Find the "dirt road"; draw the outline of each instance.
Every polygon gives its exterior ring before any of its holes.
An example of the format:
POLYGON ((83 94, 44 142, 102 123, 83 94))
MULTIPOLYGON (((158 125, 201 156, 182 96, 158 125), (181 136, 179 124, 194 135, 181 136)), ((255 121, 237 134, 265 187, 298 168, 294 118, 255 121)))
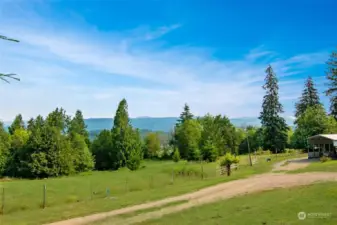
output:
POLYGON ((309 159, 306 157, 302 158, 300 158, 287 160, 274 164, 272 171, 274 172, 279 171, 288 171, 295 170, 307 167, 309 164, 315 161, 317 161, 317 159, 309 159))
POLYGON ((113 216, 137 211, 137 210, 163 206, 168 203, 185 200, 189 202, 173 206, 165 207, 159 210, 154 211, 137 215, 127 219, 115 218, 106 224, 132 224, 160 217, 164 215, 176 212, 195 206, 207 203, 218 201, 222 199, 227 199, 236 196, 278 188, 284 188, 311 184, 315 182, 330 181, 337 181, 337 173, 319 172, 313 172, 309 173, 293 174, 271 173, 263 174, 244 179, 227 182, 210 187, 191 193, 179 196, 134 206, 124 208, 107 212, 71 219, 50 224, 48 225, 81 225, 91 223, 113 216))

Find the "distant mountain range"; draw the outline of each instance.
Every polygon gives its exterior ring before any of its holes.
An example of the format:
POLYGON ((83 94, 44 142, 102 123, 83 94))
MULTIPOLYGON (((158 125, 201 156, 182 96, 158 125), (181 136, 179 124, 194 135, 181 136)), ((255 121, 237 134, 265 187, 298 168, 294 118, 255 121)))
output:
MULTIPOLYGON (((168 132, 172 130, 178 118, 176 117, 163 117, 159 118, 153 117, 139 117, 137 118, 131 118, 130 121, 133 127, 143 130, 159 131, 168 132)), ((113 119, 109 118, 90 118, 85 120, 87 127, 88 131, 96 131, 106 129, 111 129, 113 124, 113 119)), ((238 127, 251 125, 254 126, 260 126, 260 119, 253 117, 244 117, 240 118, 234 118, 230 119, 233 124, 238 127)), ((293 126, 293 119, 289 117, 285 117, 286 121, 287 121, 288 125, 293 126)), ((5 126, 9 126, 12 122, 5 122, 5 126)))
MULTIPOLYGON (((177 117, 163 117, 159 118, 153 117, 139 117, 137 118, 131 118, 130 121, 133 127, 143 130, 159 131, 168 132, 172 130, 178 119, 177 117)), ((113 119, 109 118, 91 118, 89 119, 85 119, 85 122, 89 131, 94 130, 111 129, 113 124, 113 119)), ((249 117, 243 117, 241 118, 234 118, 230 119, 233 124, 237 127, 248 126, 248 125, 257 126, 261 126, 259 118, 249 117)), ((289 117, 285 117, 286 121, 289 126, 293 126, 293 119, 289 117)))

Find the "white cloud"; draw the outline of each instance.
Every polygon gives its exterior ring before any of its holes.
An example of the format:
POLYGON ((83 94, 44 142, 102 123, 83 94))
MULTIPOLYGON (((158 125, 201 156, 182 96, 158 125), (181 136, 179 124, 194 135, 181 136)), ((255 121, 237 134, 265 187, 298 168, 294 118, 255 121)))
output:
MULTIPOLYGON (((14 82, 10 85, 1 83, 0 95, 4 96, 1 103, 7 110, 0 110, 0 119, 11 120, 16 114, 22 113, 25 119, 40 114, 45 115, 56 107, 61 106, 72 113, 78 108, 82 110, 85 117, 112 117, 119 100, 125 97, 128 101, 131 116, 178 116, 185 101, 189 103, 193 112, 198 115, 204 114, 208 112, 225 114, 231 117, 252 116, 257 116, 260 110, 263 93, 261 86, 265 75, 264 71, 268 63, 272 64, 280 77, 289 76, 301 71, 306 67, 320 63, 325 56, 326 52, 303 54, 284 59, 275 53, 260 47, 251 51, 240 60, 216 60, 209 56, 208 51, 202 48, 196 48, 181 46, 174 46, 164 49, 149 45, 157 38, 181 26, 175 25, 152 30, 146 29, 135 32, 129 31, 111 34, 93 32, 85 26, 81 31, 64 28, 49 22, 43 22, 37 16, 29 21, 18 18, 10 23, 0 16, 3 21, 0 25, 0 30, 6 34, 21 39, 19 44, 0 42, 0 67, 2 72, 17 72, 23 80, 18 83, 14 82), (108 77, 114 77, 115 81, 128 78, 126 84, 120 85, 109 81, 108 77), (147 43, 142 46, 139 37, 143 37, 147 43)), ((280 85, 282 89, 281 96, 284 101, 292 100, 298 96, 302 87, 302 82, 281 81, 280 85)))

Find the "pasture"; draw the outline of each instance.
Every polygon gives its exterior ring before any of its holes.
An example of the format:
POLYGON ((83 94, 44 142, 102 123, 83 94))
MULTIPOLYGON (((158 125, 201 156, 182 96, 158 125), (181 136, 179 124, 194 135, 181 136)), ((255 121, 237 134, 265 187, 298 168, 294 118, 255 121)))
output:
POLYGON ((90 173, 85 173, 74 176, 37 180, 4 180, 0 183, 1 191, 5 191, 0 200, 0 206, 3 211, 0 217, 0 224, 40 224, 100 212, 107 211, 131 205, 143 203, 149 201, 182 194, 219 183, 242 178, 270 171, 274 162, 281 161, 289 158, 305 156, 296 154, 278 154, 280 155, 264 156, 266 155, 257 156, 259 161, 252 167, 249 166, 248 156, 241 156, 240 164, 237 170, 234 170, 230 177, 220 175, 216 170, 217 163, 191 163, 183 162, 175 163, 171 161, 145 161, 142 168, 137 171, 130 171, 126 169, 122 169, 118 171, 104 172, 95 171, 90 173), (266 161, 266 157, 272 157, 271 163, 266 161), (179 171, 186 171, 185 175, 179 175, 179 171))

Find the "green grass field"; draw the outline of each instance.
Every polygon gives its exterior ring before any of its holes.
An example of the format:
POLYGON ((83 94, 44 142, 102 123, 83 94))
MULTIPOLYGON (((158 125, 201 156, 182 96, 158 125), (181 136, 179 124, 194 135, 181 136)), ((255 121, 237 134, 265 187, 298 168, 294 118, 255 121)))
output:
POLYGON ((204 180, 201 175, 190 177, 180 177, 174 176, 172 184, 172 170, 183 167, 187 162, 174 163, 170 161, 147 162, 143 163, 145 167, 137 171, 132 172, 125 169, 112 172, 94 172, 68 177, 39 180, 13 180, 0 182, 0 187, 5 187, 5 200, 3 205, 2 196, 0 199, 0 206, 4 205, 4 210, 3 215, 0 215, 0 224, 39 224, 110 210, 176 195, 182 194, 215 184, 245 177, 256 174, 267 172, 271 169, 274 162, 283 160, 293 157, 299 157, 304 155, 291 156, 279 153, 278 157, 272 155, 272 162, 266 162, 266 156, 259 156, 258 163, 252 167, 248 166, 248 157, 242 155, 239 169, 234 171, 231 177, 221 176, 216 171, 216 163, 203 164, 203 166, 199 163, 189 163, 185 166, 195 171, 203 171, 204 175, 204 180), (46 185, 46 208, 42 210, 43 196, 43 186, 46 185), (108 187, 110 193, 107 197, 106 191, 108 187))
POLYGON ((289 173, 295 173, 312 172, 318 171, 321 172, 337 172, 337 160, 332 160, 323 163, 319 161, 311 163, 308 167, 292 171, 287 172, 289 173))
MULTIPOLYGON (((324 225, 333 225, 337 224, 337 182, 330 182, 328 183, 323 183, 289 189, 280 189, 269 191, 233 198, 215 203, 193 208, 173 214, 167 215, 160 219, 152 220, 137 224, 140 225, 168 225, 172 224, 179 225, 198 224, 207 225, 216 224, 255 225, 294 225, 299 224, 312 225, 317 224, 324 225), (298 212, 306 212, 308 217, 304 220, 299 220, 297 216, 298 212), (312 214, 307 213, 327 213, 320 218, 312 214)), ((95 224, 104 225, 111 224, 106 220, 95 224)))

